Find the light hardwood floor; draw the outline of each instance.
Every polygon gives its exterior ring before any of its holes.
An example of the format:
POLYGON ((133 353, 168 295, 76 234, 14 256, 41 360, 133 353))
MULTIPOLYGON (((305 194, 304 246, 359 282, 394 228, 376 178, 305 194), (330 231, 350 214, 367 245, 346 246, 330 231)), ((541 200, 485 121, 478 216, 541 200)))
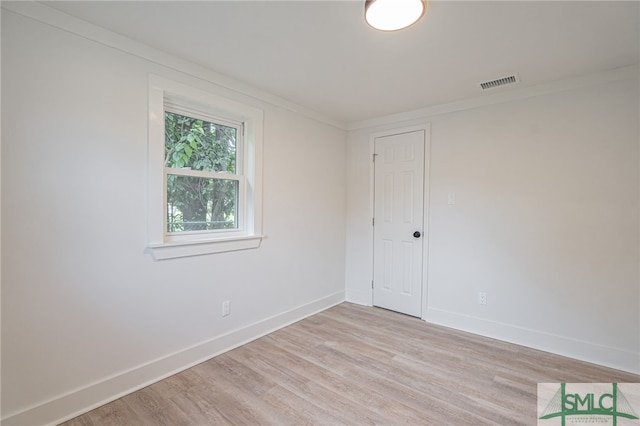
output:
POLYGON ((598 366, 426 323, 418 319, 384 310, 343 303, 115 401, 65 423, 66 426, 138 425, 301 425, 374 424, 397 425, 536 425, 536 383, 541 382, 640 382, 640 376, 598 366))

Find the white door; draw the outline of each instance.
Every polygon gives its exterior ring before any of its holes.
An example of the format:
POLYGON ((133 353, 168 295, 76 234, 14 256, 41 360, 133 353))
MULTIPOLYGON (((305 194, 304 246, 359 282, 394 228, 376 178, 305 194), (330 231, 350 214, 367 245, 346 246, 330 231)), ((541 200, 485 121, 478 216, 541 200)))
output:
POLYGON ((425 130, 410 132, 374 138, 374 270, 373 305, 418 317, 422 316, 422 284, 424 204, 424 182, 425 130))

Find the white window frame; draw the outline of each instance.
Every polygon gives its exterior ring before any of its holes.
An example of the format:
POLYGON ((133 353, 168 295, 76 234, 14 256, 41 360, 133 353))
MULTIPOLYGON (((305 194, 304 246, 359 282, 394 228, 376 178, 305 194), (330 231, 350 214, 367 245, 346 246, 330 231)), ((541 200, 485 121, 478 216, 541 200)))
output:
POLYGON ((155 75, 149 75, 148 163, 147 214, 147 251, 156 260, 258 248, 262 240, 261 218, 262 214, 262 147, 263 111, 232 100, 155 75), (236 174, 203 172, 191 170, 182 170, 178 173, 164 167, 165 128, 164 123, 165 110, 222 124, 237 125, 242 132, 242 142, 237 145, 236 174), (237 229, 171 233, 167 232, 166 176, 169 171, 173 174, 233 180, 239 181, 237 229))
POLYGON ((199 111, 187 106, 182 105, 179 101, 175 102, 171 97, 165 96, 164 107, 164 112, 169 112, 229 127, 236 128, 236 173, 211 172, 187 169, 179 169, 164 167, 163 189, 165 212, 164 219, 165 241, 174 242, 211 239, 213 233, 217 239, 241 235, 247 226, 244 220, 246 205, 245 193, 247 180, 244 171, 246 167, 244 163, 244 122, 232 122, 227 119, 216 117, 203 111, 199 111), (210 179, 233 180, 238 182, 238 195, 236 207, 237 213, 236 218, 237 228, 231 229, 175 232, 168 232, 166 208, 167 204, 167 175, 198 177, 210 179))

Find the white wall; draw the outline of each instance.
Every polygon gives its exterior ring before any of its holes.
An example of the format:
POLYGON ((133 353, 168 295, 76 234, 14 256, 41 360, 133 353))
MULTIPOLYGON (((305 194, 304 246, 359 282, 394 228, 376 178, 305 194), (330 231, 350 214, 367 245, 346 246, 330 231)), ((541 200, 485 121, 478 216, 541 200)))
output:
POLYGON ((51 422, 143 384, 344 299, 345 177, 345 132, 288 109, 208 83, 199 68, 200 79, 5 10, 2 14, 2 297, 2 416, 7 424, 51 422), (146 221, 147 76, 150 72, 264 109, 263 231, 266 237, 260 249, 156 262, 144 253, 146 221), (222 300, 231 300, 231 316, 222 319, 220 314, 222 300))
MULTIPOLYGON (((430 321, 638 373, 640 369, 639 185, 638 68, 587 79, 591 84, 557 84, 537 90, 522 91, 524 98, 506 97, 511 100, 464 109, 465 102, 432 110, 460 110, 427 116, 411 113, 412 120, 399 123, 400 114, 377 127, 355 129, 348 134, 347 246, 346 287, 347 300, 365 304, 371 303, 371 222, 369 206, 370 132, 425 122, 431 122, 430 188, 427 288, 427 308, 423 318, 430 321), (486 291, 488 302, 484 307, 477 304, 477 292, 486 291), (447 205, 447 193, 456 193, 456 205, 447 205)), ((475 99, 466 105, 482 105, 475 99)))

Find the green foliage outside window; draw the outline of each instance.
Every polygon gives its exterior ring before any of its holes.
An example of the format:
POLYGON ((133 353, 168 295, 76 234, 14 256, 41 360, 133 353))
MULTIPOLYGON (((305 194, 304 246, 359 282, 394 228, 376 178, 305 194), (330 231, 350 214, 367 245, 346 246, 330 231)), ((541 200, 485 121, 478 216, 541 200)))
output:
MULTIPOLYGON (((183 176, 176 174, 167 174, 167 232, 177 232, 237 228, 238 181, 229 179, 183 176)), ((237 132, 236 128, 185 116, 167 111, 165 115, 165 167, 173 169, 189 169, 199 171, 236 174, 237 132)))

